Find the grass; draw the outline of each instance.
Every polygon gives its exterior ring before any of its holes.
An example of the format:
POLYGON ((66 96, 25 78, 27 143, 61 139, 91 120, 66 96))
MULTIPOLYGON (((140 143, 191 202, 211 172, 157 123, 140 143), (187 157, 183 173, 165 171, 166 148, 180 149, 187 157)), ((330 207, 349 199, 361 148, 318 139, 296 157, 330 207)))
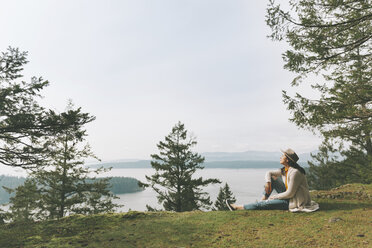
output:
POLYGON ((227 212, 223 211, 203 212, 199 211, 179 213, 163 212, 134 212, 86 216, 76 215, 57 220, 29 224, 13 223, 0 226, 0 247, 164 247, 372 247, 372 185, 351 184, 328 191, 320 191, 312 192, 314 200, 320 203, 321 210, 313 213, 291 213, 287 211, 243 211, 227 212))

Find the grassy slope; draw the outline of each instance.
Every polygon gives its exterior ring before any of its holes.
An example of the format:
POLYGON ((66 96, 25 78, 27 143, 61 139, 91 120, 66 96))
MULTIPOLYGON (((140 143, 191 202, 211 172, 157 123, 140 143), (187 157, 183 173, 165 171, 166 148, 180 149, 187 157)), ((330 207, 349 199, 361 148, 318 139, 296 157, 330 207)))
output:
POLYGON ((0 226, 0 247, 372 247, 372 185, 352 184, 329 191, 312 192, 314 199, 320 203, 321 210, 314 213, 291 213, 287 211, 272 211, 198 212, 173 213, 167 212, 152 213, 146 212, 132 212, 120 214, 113 214, 86 216, 71 216, 59 220, 30 224, 32 225, 12 224, 0 226))

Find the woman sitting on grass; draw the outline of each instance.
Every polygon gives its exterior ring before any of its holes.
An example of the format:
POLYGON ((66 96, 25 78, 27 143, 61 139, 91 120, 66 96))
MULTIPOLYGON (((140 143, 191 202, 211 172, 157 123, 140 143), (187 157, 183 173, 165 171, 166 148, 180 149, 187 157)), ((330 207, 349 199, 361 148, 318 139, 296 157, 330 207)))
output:
POLYGON ((317 203, 311 201, 307 180, 305 175, 305 171, 301 166, 297 164, 298 158, 297 154, 291 149, 287 149, 286 151, 282 151, 284 155, 280 158, 280 162, 284 167, 278 170, 266 172, 266 180, 264 196, 261 201, 254 203, 243 205, 230 204, 226 199, 227 205, 231 211, 238 210, 289 210, 292 212, 304 211, 302 212, 313 212, 320 208, 317 203), (270 196, 273 190, 276 190, 277 195, 270 196))

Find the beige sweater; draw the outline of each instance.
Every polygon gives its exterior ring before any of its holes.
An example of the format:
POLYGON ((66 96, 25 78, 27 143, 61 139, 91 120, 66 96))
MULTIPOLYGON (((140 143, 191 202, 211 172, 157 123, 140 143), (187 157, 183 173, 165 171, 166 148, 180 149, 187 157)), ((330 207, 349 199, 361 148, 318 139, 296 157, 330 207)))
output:
MULTIPOLYGON (((296 212, 300 211, 307 212, 311 212, 315 211, 319 209, 319 205, 311 200, 307 180, 305 175, 298 170, 294 168, 290 167, 287 174, 287 183, 288 187, 286 191, 277 195, 270 197, 273 199, 289 199, 289 210, 292 212, 296 212)), ((270 171, 266 173, 266 181, 269 182, 271 181, 271 177, 273 176, 277 177, 282 176, 283 182, 285 183, 286 177, 281 174, 281 170, 276 170, 274 171, 270 171)))

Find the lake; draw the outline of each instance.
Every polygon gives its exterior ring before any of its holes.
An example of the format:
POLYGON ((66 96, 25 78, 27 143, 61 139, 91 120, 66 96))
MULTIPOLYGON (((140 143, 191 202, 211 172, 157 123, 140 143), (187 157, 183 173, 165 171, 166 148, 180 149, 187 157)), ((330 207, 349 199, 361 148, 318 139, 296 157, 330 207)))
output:
MULTIPOLYGON (((196 177, 211 178, 216 178, 223 182, 220 184, 210 185, 203 190, 209 193, 212 201, 215 202, 220 188, 226 183, 228 183, 236 199, 238 204, 243 204, 253 202, 262 198, 263 186, 265 182, 264 178, 265 174, 268 170, 274 170, 271 168, 263 168, 257 169, 253 168, 241 169, 222 169, 224 168, 215 169, 210 168, 197 171, 195 174, 196 177)), ((116 195, 121 198, 114 201, 125 206, 117 210, 124 212, 132 210, 142 211, 146 210, 146 204, 156 208, 161 208, 157 201, 156 194, 151 188, 147 188, 146 190, 134 193, 116 195)), ((129 169, 113 169, 106 173, 101 174, 100 176, 115 176, 132 177, 144 182, 146 182, 145 175, 152 175, 155 171, 152 169, 129 169)), ((26 173, 20 168, 15 169, 8 166, 0 166, 1 174, 17 176, 26 176, 26 173)), ((278 168, 280 168, 280 164, 278 162, 278 168)))
MULTIPOLYGON (((272 168, 258 169, 207 169, 201 170, 195 173, 195 177, 212 178, 216 178, 223 182, 220 184, 210 185, 203 190, 209 193, 212 201, 215 202, 220 188, 227 182, 236 199, 238 204, 242 204, 257 201, 262 197, 263 187, 265 182, 264 178, 266 171, 273 170, 272 168)), ((119 210, 122 211, 135 210, 142 211, 146 210, 146 203, 152 207, 161 208, 157 201, 156 194, 151 188, 148 188, 141 192, 117 195, 117 196, 121 197, 114 202, 125 205, 119 210)), ((117 176, 132 177, 144 182, 146 182, 145 175, 150 175, 154 174, 154 169, 113 169, 109 172, 101 175, 102 176, 117 176)))

